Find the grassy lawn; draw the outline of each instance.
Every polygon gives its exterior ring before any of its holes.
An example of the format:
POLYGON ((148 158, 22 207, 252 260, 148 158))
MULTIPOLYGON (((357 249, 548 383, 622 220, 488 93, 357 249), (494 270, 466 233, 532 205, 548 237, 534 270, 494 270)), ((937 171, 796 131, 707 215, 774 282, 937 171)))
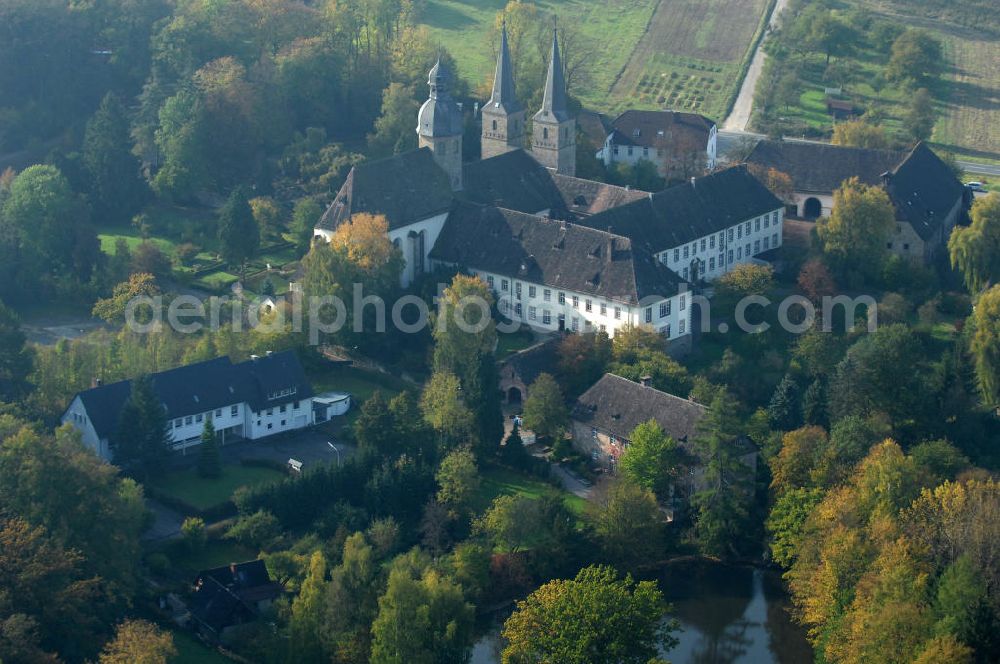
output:
POLYGON ((386 398, 391 398, 403 391, 415 387, 392 375, 369 371, 349 366, 342 366, 313 372, 310 376, 315 392, 333 391, 348 392, 353 396, 352 413, 376 391, 381 391, 386 398))
MULTIPOLYGON (((480 489, 473 502, 473 506, 476 511, 481 512, 488 508, 493 499, 501 495, 522 495, 532 499, 537 499, 547 492, 560 490, 538 478, 516 472, 508 469, 492 466, 487 466, 482 469, 480 489)), ((587 504, 586 500, 568 492, 562 492, 566 506, 577 515, 581 515, 584 511, 587 504)))
POLYGON ((237 488, 266 482, 282 478, 283 474, 270 468, 234 464, 223 467, 223 473, 220 478, 212 479, 199 477, 194 468, 170 473, 154 482, 155 488, 170 494, 197 509, 202 510, 210 508, 228 501, 237 488))
MULTIPOLYGON (((533 3, 543 15, 555 13, 562 21, 571 22, 578 28, 591 51, 593 78, 585 89, 573 90, 588 106, 600 110, 609 110, 608 93, 620 72, 625 68, 636 45, 642 38, 658 1, 654 0, 618 0, 614 2, 603 0, 538 0, 533 3)), ((457 61, 460 75, 476 88, 487 90, 492 81, 495 55, 490 45, 497 13, 507 4, 506 0, 427 0, 418 19, 428 29, 435 40, 445 45, 457 61)))
POLYGON ((535 340, 533 334, 528 330, 524 329, 520 329, 512 333, 498 333, 498 343, 495 355, 498 359, 502 359, 516 352, 529 347, 534 344, 535 340))
MULTIPOLYGON (((542 15, 555 14, 578 29, 590 52, 591 80, 573 91, 589 108, 615 114, 627 108, 670 108, 700 112, 720 120, 738 86, 741 64, 746 58, 770 0, 622 0, 611 3, 604 0, 537 0, 534 4, 542 15)), ((490 45, 497 13, 505 6, 506 0, 428 0, 419 18, 435 39, 446 45, 458 62, 459 72, 475 89, 488 90, 494 66, 494 52, 490 45)))
MULTIPOLYGON (((108 255, 114 255, 116 244, 119 239, 124 239, 130 251, 134 250, 143 240, 139 233, 130 227, 106 227, 98 229, 98 238, 101 244, 101 250, 108 255)), ((155 236, 148 239, 168 257, 173 258, 176 254, 176 243, 169 239, 155 236)))
POLYGON ((233 562, 242 562, 257 559, 258 551, 226 539, 209 539, 204 549, 193 553, 186 550, 180 542, 175 543, 176 550, 171 552, 171 558, 174 566, 188 576, 193 576, 202 570, 211 569, 227 565, 233 562))
POLYGON ((214 650, 210 649, 191 634, 183 631, 176 630, 172 632, 177 650, 177 655, 170 660, 170 664, 231 664, 231 661, 214 650))

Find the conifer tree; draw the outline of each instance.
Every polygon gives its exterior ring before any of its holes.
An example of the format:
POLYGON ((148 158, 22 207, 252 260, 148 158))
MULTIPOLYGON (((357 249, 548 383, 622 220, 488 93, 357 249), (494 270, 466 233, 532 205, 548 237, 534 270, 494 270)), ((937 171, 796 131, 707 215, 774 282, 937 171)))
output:
POLYGON ((201 437, 200 453, 197 471, 199 476, 207 478, 218 478, 221 474, 221 467, 219 451, 217 443, 217 437, 214 425, 211 419, 206 419, 201 437))

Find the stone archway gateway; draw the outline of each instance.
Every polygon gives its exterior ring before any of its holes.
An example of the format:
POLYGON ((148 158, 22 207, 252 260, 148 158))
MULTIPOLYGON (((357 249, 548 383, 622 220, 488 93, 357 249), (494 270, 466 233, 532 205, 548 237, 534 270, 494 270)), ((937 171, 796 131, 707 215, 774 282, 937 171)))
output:
POLYGON ((507 401, 508 405, 519 405, 523 402, 521 390, 517 387, 510 387, 507 392, 507 401))
POLYGON ((822 205, 819 199, 814 197, 810 197, 805 200, 803 207, 803 217, 807 219, 816 219, 822 216, 822 205))

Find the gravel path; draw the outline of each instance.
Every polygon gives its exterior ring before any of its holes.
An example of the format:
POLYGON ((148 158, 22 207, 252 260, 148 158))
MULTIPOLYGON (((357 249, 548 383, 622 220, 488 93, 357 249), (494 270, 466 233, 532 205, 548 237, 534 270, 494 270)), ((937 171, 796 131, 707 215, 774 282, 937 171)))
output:
MULTIPOLYGON (((762 73, 766 55, 763 46, 766 36, 759 42, 731 112, 722 124, 721 129, 728 131, 746 131, 752 113, 754 92, 758 81, 762 73)), ((769 20, 768 32, 776 27, 779 15, 788 4, 788 0, 777 0, 769 20)))

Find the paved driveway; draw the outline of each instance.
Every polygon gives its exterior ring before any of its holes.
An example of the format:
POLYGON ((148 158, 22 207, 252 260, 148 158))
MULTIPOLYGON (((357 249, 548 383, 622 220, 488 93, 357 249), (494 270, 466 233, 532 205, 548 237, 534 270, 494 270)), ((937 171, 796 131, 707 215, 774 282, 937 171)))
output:
MULTIPOLYGON (((340 452, 341 461, 346 461, 355 450, 355 446, 342 443, 328 424, 296 431, 280 434, 257 440, 240 440, 220 446, 220 454, 223 465, 236 464, 246 459, 262 459, 284 464, 291 458, 302 462, 305 469, 314 464, 337 462, 338 453, 327 444, 331 441, 340 452)), ((197 465, 200 449, 196 446, 188 449, 186 454, 173 457, 172 464, 175 468, 187 468, 197 465)))

